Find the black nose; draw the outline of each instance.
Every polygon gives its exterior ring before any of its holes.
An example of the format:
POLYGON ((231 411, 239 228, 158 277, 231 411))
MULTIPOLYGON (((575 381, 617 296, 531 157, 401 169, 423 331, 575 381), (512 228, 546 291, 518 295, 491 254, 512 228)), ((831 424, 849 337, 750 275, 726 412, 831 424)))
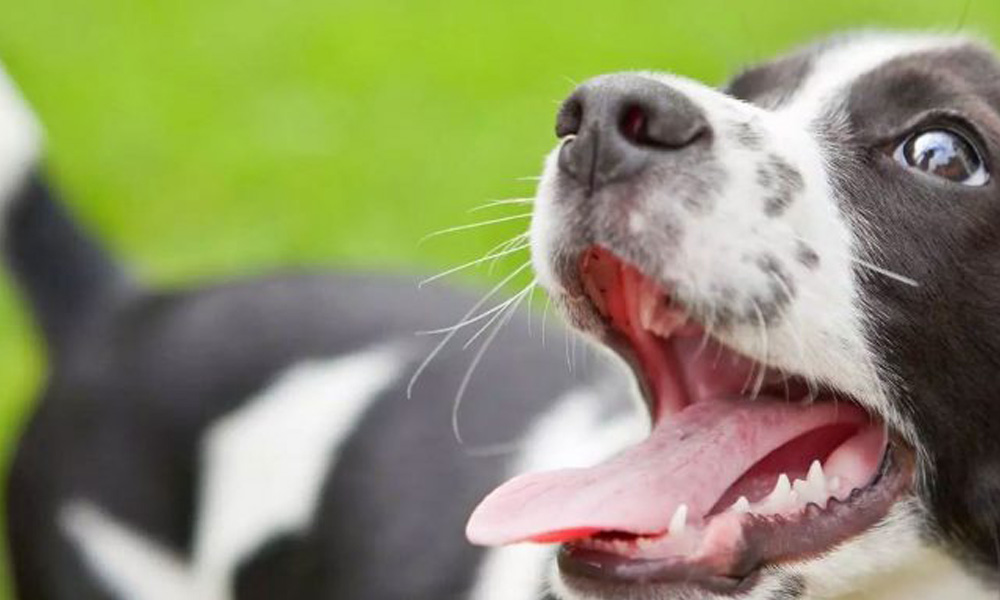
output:
POLYGON ((563 104, 557 116, 556 135, 566 139, 557 158, 560 169, 583 185, 591 192, 609 182, 627 179, 635 175, 652 161, 710 138, 710 128, 702 110, 685 95, 669 86, 644 76, 632 74, 617 74, 596 78, 581 85, 563 104))

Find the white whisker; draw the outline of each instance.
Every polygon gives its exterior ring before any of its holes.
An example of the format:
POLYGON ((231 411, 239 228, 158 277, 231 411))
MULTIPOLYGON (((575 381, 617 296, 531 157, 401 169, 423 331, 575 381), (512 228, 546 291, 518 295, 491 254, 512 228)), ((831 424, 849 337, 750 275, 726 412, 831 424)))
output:
POLYGON ((502 310, 515 300, 515 298, 510 298, 483 312, 477 315, 450 326, 437 329, 420 331, 416 334, 422 336, 442 334, 457 330, 482 320, 502 310))
MULTIPOLYGON (((903 284, 913 287, 920 287, 920 283, 916 280, 865 260, 842 254, 846 258, 857 265, 903 284)), ((800 236, 794 234, 791 236, 799 241, 808 245, 812 245, 811 242, 800 236)))
POLYGON ((532 217, 532 212, 508 216, 475 223, 466 224, 447 228, 427 234, 418 241, 418 245, 432 238, 449 233, 463 231, 499 223, 532 217))
MULTIPOLYGON (((503 314, 502 310, 491 318, 473 335, 463 344, 463 349, 466 349, 503 314)), ((532 281, 528 286, 516 294, 511 298, 504 302, 504 308, 508 307, 512 304, 516 306, 520 304, 523 299, 534 286, 536 281, 532 281)))
POLYGON ((528 333, 529 337, 533 337, 532 325, 534 310, 533 311, 534 300, 534 296, 537 286, 538 285, 532 285, 528 297, 528 306, 527 323, 528 333))
POLYGON ((513 236, 510 238, 497 244, 488 250, 484 255, 491 255, 497 252, 503 251, 523 240, 529 236, 529 232, 523 232, 513 236))
POLYGON ((418 288, 421 288, 427 284, 443 278, 473 266, 508 255, 509 255, 527 248, 530 244, 523 244, 515 247, 506 249, 498 252, 490 253, 478 259, 473 260, 458 266, 454 267, 425 279, 418 284, 418 288))
MULTIPOLYGON (((790 310, 786 312, 786 321, 788 324, 788 333, 797 349, 800 362, 804 365, 809 363, 806 356, 805 344, 799 334, 796 321, 794 319, 795 314, 790 310)), ((778 285, 790 306, 794 300, 794 296, 784 279, 777 274, 772 272, 771 274, 772 278, 778 285)), ((798 376, 805 381, 808 391, 807 403, 812 403, 817 393, 813 379, 809 374, 801 374, 798 376)), ((787 377, 785 381, 786 393, 788 397, 787 377)))
POLYGON ((754 300, 752 302, 757 319, 758 327, 761 336, 762 354, 762 358, 754 361, 760 366, 755 379, 753 392, 750 398, 755 399, 760 395, 764 379, 766 375, 769 351, 769 345, 767 325, 758 303, 754 300))
POLYGON ((564 327, 564 347, 567 367, 569 372, 573 373, 573 367, 570 355, 569 342, 569 329, 564 327))
POLYGON ((851 258, 852 262, 857 264, 872 271, 880 274, 896 281, 912 287, 920 287, 920 283, 913 279, 889 270, 869 262, 859 259, 851 258))
POLYGON ((546 293, 546 299, 545 306, 543 310, 542 323, 541 322, 542 334, 542 343, 543 349, 546 345, 547 318, 550 310, 551 304, 551 297, 546 293))
MULTIPOLYGON (((506 252, 512 246, 524 241, 528 236, 530 232, 523 232, 509 240, 503 244, 501 244, 501 249, 497 252, 506 252)), ((487 270, 488 274, 492 275, 498 261, 503 255, 494 252, 492 259, 487 270)), ((530 242, 524 242, 519 249, 530 248, 530 242)))
MULTIPOLYGON (((428 355, 415 370, 408 383, 406 392, 407 398, 411 398, 414 385, 420 376, 433 360, 443 349, 447 344, 457 333, 460 329, 456 329, 449 332, 431 351, 428 355)), ((505 277, 490 290, 477 302, 469 310, 460 320, 465 320, 469 318, 504 286, 515 277, 531 265, 531 261, 527 261, 505 277)))
POLYGON ((526 205, 534 203, 534 198, 524 197, 526 198, 517 198, 493 200, 481 205, 471 208, 467 212, 471 213, 506 205, 526 205))
POLYGON ((502 329, 506 325, 516 312, 520 303, 525 296, 520 294, 520 299, 510 306, 496 326, 484 340, 474 356, 461 381, 453 403, 452 414, 452 423, 453 435, 460 445, 464 445, 465 443, 460 431, 459 414, 463 398, 470 382, 473 374, 486 352, 502 329))
POLYGON ((577 364, 577 339, 576 335, 571 331, 569 335, 570 345, 571 371, 575 372, 579 368, 577 364))
POLYGON ((714 305, 710 304, 708 306, 708 317, 703 325, 704 329, 698 348, 696 349, 695 356, 700 357, 714 336, 714 330, 716 315, 716 309, 714 305))

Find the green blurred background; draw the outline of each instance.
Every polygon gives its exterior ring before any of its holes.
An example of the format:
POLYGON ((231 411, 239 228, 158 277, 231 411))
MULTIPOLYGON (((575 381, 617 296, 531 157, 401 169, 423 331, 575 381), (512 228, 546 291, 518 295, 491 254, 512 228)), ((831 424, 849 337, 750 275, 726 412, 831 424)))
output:
MULTIPOLYGON (((743 65, 830 31, 862 27, 918 27, 950 32, 962 27, 991 37, 1000 32, 1000 4, 994 0, 827 1, 707 0, 450 2, 442 0, 98 0, 72 2, 6 0, 0 18, 0 54, 47 126, 49 169, 78 218, 147 280, 165 285, 248 274, 287 265, 360 265, 383 269, 440 269, 474 257, 528 224, 517 220, 416 243, 427 232, 480 218, 525 212, 522 207, 469 214, 467 210, 490 199, 531 195, 533 182, 518 179, 538 173, 542 156, 553 143, 552 124, 556 104, 580 79, 609 70, 645 68, 671 70, 716 84, 743 65)), ((7 279, 0 281, 0 454, 5 463, 45 368, 33 332, 7 279)), ((5 570, 0 571, 0 598, 8 597, 5 570)), ((482 270, 464 276, 481 283, 488 275, 482 270)))

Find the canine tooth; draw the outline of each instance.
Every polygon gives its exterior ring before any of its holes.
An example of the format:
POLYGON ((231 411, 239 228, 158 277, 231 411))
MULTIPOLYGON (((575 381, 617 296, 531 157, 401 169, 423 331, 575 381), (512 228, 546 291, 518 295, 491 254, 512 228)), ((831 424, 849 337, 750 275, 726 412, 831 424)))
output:
POLYGON ((668 530, 669 535, 680 535, 684 533, 686 526, 687 515, 688 509, 686 504, 681 504, 676 510, 669 523, 668 530))
POLYGON ((789 506, 792 500, 791 494, 792 494, 791 484, 787 474, 782 473, 779 478, 773 491, 768 497, 766 502, 771 512, 780 512, 789 506))
POLYGON ((785 498, 791 491, 791 483, 786 473, 782 473, 779 477, 775 487, 770 497, 779 498, 785 498))
POLYGON ((732 505, 731 510, 732 510, 738 513, 748 513, 750 510, 750 504, 746 496, 740 496, 736 502, 732 505))
POLYGON ((826 478, 823 471, 822 466, 819 460, 814 460, 811 464, 807 475, 807 479, 811 486, 817 489, 825 490, 827 485, 826 478))
POLYGON ((791 484, 787 474, 782 473, 779 477, 774 489, 758 506, 755 512, 759 512, 762 514, 773 514, 783 512, 789 507, 792 500, 791 493, 791 484))
POLYGON ((638 304, 639 321, 642 328, 646 330, 652 329, 658 298, 654 291, 643 285, 639 293, 638 304))

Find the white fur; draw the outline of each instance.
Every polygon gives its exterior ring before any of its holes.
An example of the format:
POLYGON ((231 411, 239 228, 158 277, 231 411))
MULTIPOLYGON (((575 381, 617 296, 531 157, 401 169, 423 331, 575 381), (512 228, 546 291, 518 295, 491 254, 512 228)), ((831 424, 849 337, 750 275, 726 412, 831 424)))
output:
MULTIPOLYGON (((891 402, 891 374, 882 371, 868 345, 867 330, 869 313, 860 296, 855 275, 863 232, 841 212, 827 173, 832 150, 816 134, 819 123, 837 122, 852 82, 887 62, 912 53, 968 43, 960 38, 871 34, 834 44, 815 59, 813 70, 789 101, 776 110, 767 110, 734 99, 692 80, 658 73, 641 74, 679 90, 702 108, 714 132, 713 150, 727 177, 710 214, 692 216, 678 209, 669 189, 649 192, 647 198, 633 199, 649 210, 674 211, 683 231, 680 247, 660 275, 679 284, 691 296, 707 297, 722 283, 743 294, 768 286, 764 273, 740 263, 746 255, 769 251, 779 257, 794 279, 797 296, 778 324, 767 327, 765 336, 757 323, 717 333, 725 342, 744 353, 785 370, 841 389, 881 414, 896 429, 915 443, 912 431, 891 402), (762 210, 763 191, 755 177, 756 167, 773 155, 793 166, 803 177, 804 189, 780 217, 767 217, 762 210), (799 241, 806 242, 820 257, 819 267, 809 270, 794 259, 799 241), (751 149, 735 141, 734 128, 748 126, 762 138, 762 149, 751 149)), ((938 553, 928 549, 918 535, 918 521, 914 507, 902 503, 883 524, 821 559, 778 570, 803 574, 812 598, 835 598, 863 589, 880 591, 880 599, 908 597, 915 586, 948 583, 948 597, 972 598, 983 590, 938 553), (918 565, 933 565, 924 571, 918 565)), ((574 235, 568 203, 555 201, 558 148, 549 156, 539 187, 532 226, 532 253, 539 282, 557 296, 563 292, 552 271, 552 257, 558 253, 562 240, 574 235)), ((769 597, 777 580, 766 580, 746 597, 751 600, 769 597)), ((587 600, 567 591, 556 576, 553 589, 564 599, 587 600)), ((637 235, 644 234, 647 219, 629 224, 637 235)))
POLYGON ((133 600, 225 600, 216 592, 202 588, 182 560, 162 546, 127 527, 89 502, 73 501, 64 507, 60 515, 60 525, 82 553, 86 562, 113 595, 118 598, 133 600))
POLYGON ((927 546, 920 535, 923 516, 915 501, 905 501, 894 506, 888 517, 875 528, 840 546, 821 559, 791 566, 790 571, 804 576, 809 583, 811 598, 868 598, 880 600, 927 600, 943 598, 961 598, 965 600, 979 600, 996 599, 996 590, 988 590, 976 579, 961 569, 948 557, 938 550, 927 546))
POLYGON ((899 34, 874 32, 855 36, 832 47, 819 55, 806 80, 792 97, 775 111, 793 121, 808 126, 827 111, 840 108, 848 87, 859 78, 896 58, 907 55, 932 50, 942 50, 968 43, 965 38, 952 36, 899 34))
MULTIPOLYGON (((640 440, 648 430, 648 423, 640 411, 632 411, 610 420, 603 414, 607 409, 607 399, 590 389, 580 389, 570 393, 556 403, 550 411, 535 423, 527 434, 517 457, 513 462, 511 473, 523 473, 589 466, 640 440)), ((480 568, 471 600, 536 600, 552 560, 552 547, 526 544, 489 550, 480 568)))
POLYGON ((399 377, 406 360, 396 347, 382 347, 344 357, 299 363, 281 375, 274 383, 229 416, 222 419, 206 433, 203 451, 201 497, 198 509, 193 558, 185 568, 170 552, 84 503, 71 504, 62 517, 66 529, 104 581, 123 598, 139 600, 175 600, 197 598, 224 600, 229 597, 232 576, 241 562, 274 536, 305 530, 314 516, 323 481, 337 460, 337 453, 378 395, 399 377), (182 594, 177 590, 198 590, 198 595, 182 594))
POLYGON ((4 237, 4 213, 21 183, 31 168, 37 164, 41 152, 43 133, 40 124, 21 94, 4 70, 0 65, 0 238, 4 237))
POLYGON ((823 150, 810 131, 808 122, 800 122, 739 102, 702 85, 685 79, 659 75, 653 77, 683 91, 705 109, 711 125, 724 133, 736 123, 748 122, 763 137, 764 151, 753 151, 721 138, 715 150, 729 181, 710 218, 686 222, 681 257, 675 262, 688 286, 696 290, 707 289, 722 279, 737 290, 765 289, 773 282, 758 270, 741 263, 745 255, 770 252, 778 256, 792 275, 799 294, 783 322, 769 329, 763 341, 758 322, 723 334, 725 340, 743 352, 795 373, 827 383, 861 398, 880 400, 876 408, 885 408, 880 385, 866 344, 851 260, 854 242, 848 222, 839 212, 829 184, 823 150), (761 202, 752 201, 763 196, 755 175, 757 166, 773 154, 796 168, 803 178, 805 189, 779 219, 764 215, 761 202), (799 241, 806 241, 820 256, 819 266, 814 272, 797 263, 795 252, 799 241))
POLYGON ((194 561, 205 577, 224 582, 242 559, 273 536, 304 529, 312 519, 330 463, 335 463, 338 444, 347 439, 372 401, 399 376, 404 363, 397 348, 382 348, 346 357, 297 365, 245 406, 216 425, 206 434, 203 455, 202 497, 198 518, 199 527, 195 542, 194 561))

